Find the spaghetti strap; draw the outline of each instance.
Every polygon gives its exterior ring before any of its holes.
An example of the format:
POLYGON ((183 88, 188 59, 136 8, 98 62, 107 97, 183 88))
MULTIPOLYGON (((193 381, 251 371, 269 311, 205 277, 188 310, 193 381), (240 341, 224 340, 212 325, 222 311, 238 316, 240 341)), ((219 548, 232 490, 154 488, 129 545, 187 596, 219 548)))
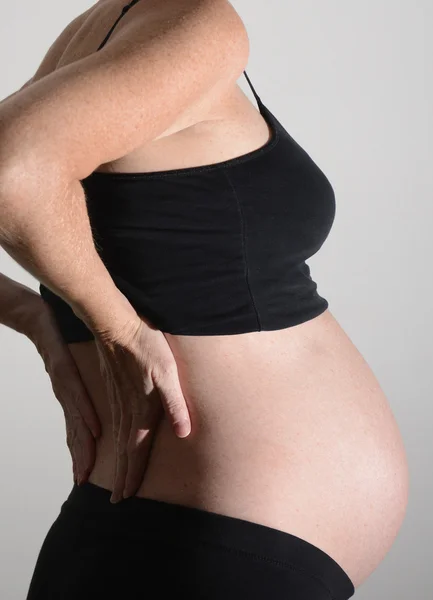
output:
POLYGON ((263 105, 263 104, 260 98, 250 80, 248 76, 246 71, 243 72, 252 91, 260 109, 263 105))
POLYGON ((127 11, 135 5, 139 0, 133 0, 125 6, 123 8, 120 15, 119 16, 107 34, 103 41, 97 49, 98 52, 106 43, 111 35, 117 24, 127 11))

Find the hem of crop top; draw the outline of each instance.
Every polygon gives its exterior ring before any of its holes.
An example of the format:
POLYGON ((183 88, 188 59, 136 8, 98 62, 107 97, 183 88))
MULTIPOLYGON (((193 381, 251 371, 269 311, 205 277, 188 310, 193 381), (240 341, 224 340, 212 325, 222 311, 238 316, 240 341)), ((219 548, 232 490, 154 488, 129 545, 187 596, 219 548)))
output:
POLYGON ((83 181, 93 178, 137 179, 158 178, 173 176, 179 176, 203 172, 216 170, 232 166, 252 160, 261 156, 275 147, 279 139, 279 132, 272 114, 264 104, 260 103, 259 110, 271 130, 271 138, 262 146, 245 154, 221 162, 204 165, 188 167, 178 169, 144 172, 116 172, 94 171, 87 177, 83 181), (265 114, 267 115, 268 119, 266 119, 265 114))
MULTIPOLYGON (((250 333, 254 333, 276 331, 292 328, 315 319, 329 309, 329 301, 315 292, 314 294, 319 301, 319 303, 302 312, 302 314, 290 315, 285 319, 281 319, 279 323, 270 325, 260 323, 257 327, 245 329, 246 328, 231 330, 228 334, 226 330, 196 331, 191 332, 184 329, 166 327, 154 323, 157 328, 163 333, 167 333, 174 336, 205 337, 243 335, 250 333)), ((80 319, 76 328, 77 321, 75 316, 71 315, 65 318, 64 321, 59 323, 59 328, 64 341, 67 344, 81 343, 89 341, 94 341, 94 334, 80 319)), ((51 291, 48 289, 48 298, 45 291, 47 288, 41 284, 40 289, 43 300, 50 305, 52 304, 49 299, 51 291)), ((145 315, 145 311, 139 311, 139 314, 145 315)))

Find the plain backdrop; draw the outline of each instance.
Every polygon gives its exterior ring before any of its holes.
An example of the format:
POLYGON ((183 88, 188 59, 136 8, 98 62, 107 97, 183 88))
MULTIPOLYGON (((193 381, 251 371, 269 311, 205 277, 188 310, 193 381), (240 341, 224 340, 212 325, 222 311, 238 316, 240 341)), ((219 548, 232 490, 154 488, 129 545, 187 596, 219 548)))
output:
MULTIPOLYGON (((433 104, 431 58, 433 54, 433 3, 429 0, 305 0, 301 2, 236 0, 232 1, 245 23, 250 37, 251 51, 247 72, 263 101, 328 176, 336 192, 337 212, 332 230, 321 251, 308 261, 320 294, 329 300, 330 309, 370 365, 385 392, 401 430, 407 451, 411 475, 410 499, 406 519, 390 552, 370 578, 355 593, 357 600, 432 598, 433 480, 431 464, 433 457, 432 273, 433 179, 433 104)), ((0 326, 0 371, 1 375, 0 432, 0 595, 3 600, 23 600, 40 546, 72 484, 71 464, 65 441, 63 414, 54 397, 40 357, 26 337, 0 326)), ((0 100, 12 93, 32 76, 50 45, 70 21, 92 4, 85 0, 24 0, 4 3, 0 25, 1 76, 0 100)), ((0 249, 0 271, 36 289, 39 283, 0 249)), ((254 101, 243 76, 238 83, 254 101)))

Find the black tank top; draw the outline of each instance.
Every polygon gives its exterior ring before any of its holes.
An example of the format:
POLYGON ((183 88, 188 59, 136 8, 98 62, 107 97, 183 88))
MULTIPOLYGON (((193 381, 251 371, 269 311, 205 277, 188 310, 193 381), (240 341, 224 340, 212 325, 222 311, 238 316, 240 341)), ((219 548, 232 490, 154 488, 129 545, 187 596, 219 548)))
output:
MULTIPOLYGON (((209 165, 143 173, 94 172, 82 181, 96 249, 116 285, 136 310, 163 332, 181 335, 222 335, 288 328, 314 318, 327 310, 328 301, 319 295, 306 260, 318 251, 328 236, 335 217, 335 193, 328 179, 308 154, 291 136, 261 100, 244 71, 261 113, 273 132, 266 145, 238 157, 209 165)), ((64 339, 68 343, 90 340, 93 334, 62 299, 41 284, 39 288, 43 299, 51 306, 64 339)), ((98 49, 103 47, 120 18, 139 0, 134 0, 126 6, 98 49)))

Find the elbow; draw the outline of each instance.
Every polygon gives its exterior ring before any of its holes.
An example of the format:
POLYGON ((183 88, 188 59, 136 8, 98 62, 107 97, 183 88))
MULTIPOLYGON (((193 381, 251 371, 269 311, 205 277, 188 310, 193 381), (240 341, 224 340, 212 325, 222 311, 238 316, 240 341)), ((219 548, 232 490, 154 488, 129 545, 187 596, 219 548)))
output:
MULTIPOLYGON (((18 201, 23 204, 34 204, 42 200, 41 196, 47 194, 53 186, 57 189, 70 183, 73 179, 67 171, 59 156, 55 158, 48 152, 33 149, 28 151, 21 145, 19 156, 13 156, 13 152, 10 152, 8 158, 0 162, 0 211, 11 205, 16 205, 18 201)), ((5 149, 1 149, 2 154, 5 149)))
POLYGON ((0 212, 6 207, 16 203, 18 198, 22 203, 38 201, 39 192, 44 192, 50 186, 51 182, 65 179, 67 172, 65 162, 62 158, 64 154, 56 145, 50 132, 42 129, 33 119, 27 118, 25 114, 15 114, 9 111, 0 111, 0 212))
POLYGON ((1 144, 0 155, 0 183, 2 190, 15 191, 22 189, 26 192, 29 185, 33 190, 35 186, 41 185, 44 187, 47 182, 54 177, 64 176, 64 169, 60 160, 60 153, 55 154, 54 150, 45 148, 43 144, 33 143, 26 144, 24 136, 20 136, 20 139, 14 139, 9 143, 1 144))
POLYGON ((19 224, 23 219, 22 214, 26 213, 26 200, 31 196, 23 192, 23 183, 18 183, 20 170, 18 164, 15 168, 10 163, 6 169, 4 165, 0 170, 0 245, 6 250, 13 247, 19 238, 20 229, 19 224))
POLYGON ((19 203, 16 199, 17 194, 17 190, 13 183, 17 179, 18 173, 18 167, 14 168, 12 164, 8 162, 8 165, 2 164, 0 168, 0 234, 1 234, 7 223, 10 212, 13 205, 19 203))
POLYGON ((7 249, 18 245, 24 234, 37 218, 38 213, 42 213, 50 209, 49 202, 56 198, 66 190, 70 182, 60 175, 61 169, 41 157, 24 159, 24 153, 20 160, 8 161, 6 166, 4 160, 0 170, 0 245, 7 249))
POLYGON ((4 160, 0 170, 0 226, 3 231, 11 221, 14 215, 25 209, 26 202, 30 200, 29 179, 30 173, 20 161, 7 160, 7 165, 4 160))

